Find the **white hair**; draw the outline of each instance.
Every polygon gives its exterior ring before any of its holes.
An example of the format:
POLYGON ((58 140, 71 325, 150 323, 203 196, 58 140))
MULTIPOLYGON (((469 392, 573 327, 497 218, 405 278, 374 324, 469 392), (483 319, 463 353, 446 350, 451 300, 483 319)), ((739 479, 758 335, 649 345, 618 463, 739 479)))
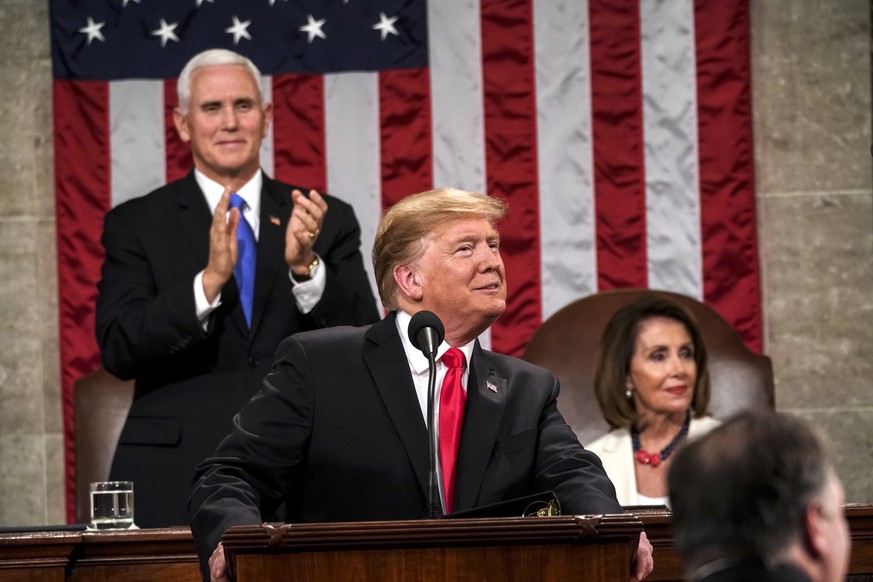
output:
POLYGON ((253 76, 261 101, 265 102, 261 85, 261 73, 251 60, 235 52, 225 49, 210 49, 197 54, 188 61, 178 78, 177 85, 178 107, 183 113, 187 113, 190 99, 193 72, 198 69, 211 66, 224 65, 238 65, 245 66, 253 76))

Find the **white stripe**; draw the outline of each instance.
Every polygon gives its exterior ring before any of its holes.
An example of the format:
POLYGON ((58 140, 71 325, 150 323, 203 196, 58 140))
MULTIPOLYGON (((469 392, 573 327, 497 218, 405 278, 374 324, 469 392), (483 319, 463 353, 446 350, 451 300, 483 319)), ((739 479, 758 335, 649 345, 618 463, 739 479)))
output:
POLYGON ((428 34, 431 88, 433 160, 433 187, 455 187, 482 193, 486 190, 481 51, 479 12, 478 0, 435 0, 428 3, 428 34))
POLYGON ((344 73, 324 76, 325 110, 325 132, 328 192, 351 204, 361 225, 362 237, 361 251, 374 291, 376 288, 371 259, 373 243, 381 212, 381 190, 378 73, 344 73))
POLYGON ((166 166, 164 106, 164 81, 130 80, 109 82, 109 118, 111 173, 111 201, 113 207, 127 200, 144 195, 166 183, 166 166))
MULTIPOLYGON (((268 128, 267 136, 262 140, 260 150, 260 164, 265 173, 271 177, 275 176, 274 160, 273 126, 272 122, 268 128)), ((272 94, 272 76, 262 76, 261 83, 262 95, 266 96, 269 101, 273 101, 272 94)))
POLYGON ((648 276, 650 288, 673 290, 702 300, 702 258, 700 224, 699 177, 697 138, 695 42, 693 5, 691 0, 640 0, 642 72, 646 183, 648 276))
POLYGON ((597 270, 596 257, 591 118, 591 87, 587 0, 535 0, 533 5, 536 63, 537 131, 537 150, 539 173, 542 308, 544 319, 571 301, 597 291, 597 270))
MULTIPOLYGON (((431 88, 433 163, 433 187, 455 187, 486 194, 485 149, 479 1, 475 0, 435 0, 428 3, 428 36, 431 88)), ((490 329, 478 336, 483 349, 491 349, 490 329)))

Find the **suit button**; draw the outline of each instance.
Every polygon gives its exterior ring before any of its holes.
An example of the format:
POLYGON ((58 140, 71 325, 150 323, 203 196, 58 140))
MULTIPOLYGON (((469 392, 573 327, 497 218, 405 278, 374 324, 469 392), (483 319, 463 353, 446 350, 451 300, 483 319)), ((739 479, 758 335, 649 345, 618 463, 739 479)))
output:
POLYGON ((259 365, 259 361, 257 357, 251 356, 248 359, 248 365, 253 368, 255 368, 259 365))

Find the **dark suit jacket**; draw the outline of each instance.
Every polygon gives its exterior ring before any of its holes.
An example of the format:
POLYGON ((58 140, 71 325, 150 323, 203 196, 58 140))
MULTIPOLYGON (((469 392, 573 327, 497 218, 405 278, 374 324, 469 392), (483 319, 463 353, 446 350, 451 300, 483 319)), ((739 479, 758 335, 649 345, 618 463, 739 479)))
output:
POLYGON ((185 503, 195 465, 211 454, 220 439, 230 431, 232 417, 258 389, 280 342, 293 333, 339 324, 361 325, 379 320, 360 252, 360 228, 350 205, 326 195, 329 210, 314 248, 327 266, 326 287, 320 303, 307 315, 298 311, 284 258, 285 229, 293 206, 290 196, 293 187, 263 177, 252 330, 248 331, 234 278, 223 289, 220 307, 210 315, 206 332, 196 316, 192 280, 208 263, 209 233, 212 215, 192 173, 185 178, 112 209, 105 218, 103 241, 106 253, 96 310, 97 337, 105 369, 123 379, 136 379, 134 401, 119 441, 110 478, 135 481, 135 521, 139 526, 154 527, 187 523, 185 503))
POLYGON ((701 573, 705 571, 710 572, 700 577, 691 578, 696 582, 811 582, 809 576, 794 566, 787 564, 782 564, 769 568, 759 559, 752 558, 744 560, 732 561, 721 564, 712 564, 710 568, 705 567, 697 571, 701 573))
MULTIPOLYGON (((207 559, 225 530, 232 525, 259 523, 284 498, 290 522, 358 521, 392 519, 419 519, 427 517, 428 435, 393 314, 367 328, 335 328, 295 335, 280 345, 273 371, 264 380, 263 388, 235 418, 233 432, 219 445, 214 457, 198 466, 198 482, 189 501, 191 523, 201 560, 207 559)), ((455 488, 456 512, 547 490, 555 491, 565 513, 622 513, 615 492, 596 455, 585 450, 556 408, 559 383, 552 373, 518 359, 483 350, 477 343, 473 352, 455 488)))

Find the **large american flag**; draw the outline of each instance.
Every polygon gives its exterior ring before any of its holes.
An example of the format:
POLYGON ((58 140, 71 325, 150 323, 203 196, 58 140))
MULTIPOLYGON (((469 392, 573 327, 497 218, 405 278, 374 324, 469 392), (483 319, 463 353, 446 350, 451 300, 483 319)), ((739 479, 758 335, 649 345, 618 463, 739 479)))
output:
POLYGON ((510 295, 508 310, 483 340, 498 352, 519 354, 541 321, 571 301, 598 291, 620 287, 648 287, 684 293, 705 301, 730 321, 752 349, 761 349, 761 320, 753 177, 747 0, 50 0, 53 71, 62 384, 67 451, 68 517, 74 510, 72 385, 99 365, 92 318, 102 253, 99 241, 104 213, 113 206, 182 176, 192 167, 188 148, 178 140, 172 122, 176 76, 189 58, 205 48, 225 47, 249 56, 262 70, 264 92, 274 103, 274 126, 262 149, 263 168, 276 178, 329 191, 353 204, 363 228, 363 254, 369 256, 380 211, 410 193, 441 186, 455 186, 504 198, 512 210, 501 228, 510 295))

